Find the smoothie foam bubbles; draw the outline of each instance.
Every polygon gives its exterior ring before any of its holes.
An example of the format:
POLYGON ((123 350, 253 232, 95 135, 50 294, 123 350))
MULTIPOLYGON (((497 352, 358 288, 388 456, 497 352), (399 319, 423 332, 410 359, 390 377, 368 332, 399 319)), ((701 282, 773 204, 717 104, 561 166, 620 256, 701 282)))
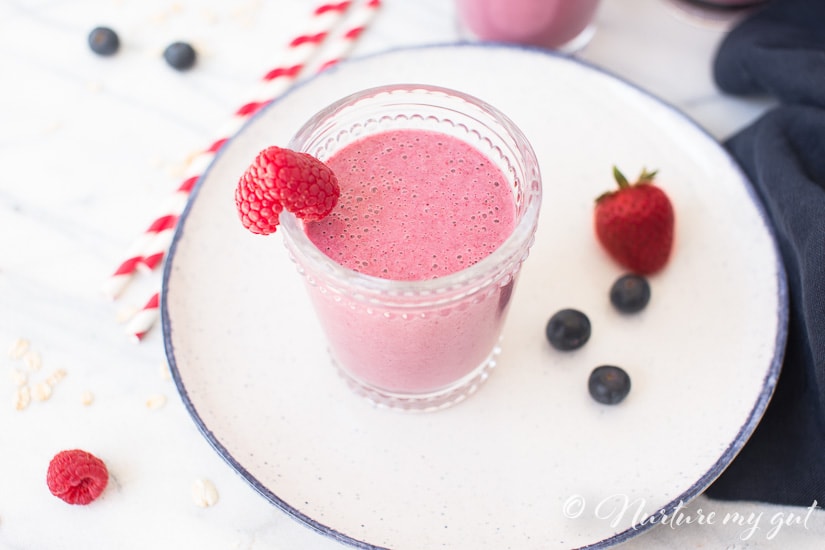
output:
POLYGON ((533 241, 541 199, 541 185, 537 159, 521 131, 497 109, 460 92, 422 85, 396 85, 362 91, 341 100, 317 114, 298 133, 289 146, 330 163, 342 183, 342 199, 328 218, 306 225, 288 214, 281 214, 285 242, 304 280, 328 342, 333 361, 354 390, 379 404, 404 409, 437 409, 460 401, 479 387, 495 364, 499 339, 519 269, 533 241))
POLYGON ((336 206, 327 218, 304 225, 310 240, 330 258, 355 271, 382 278, 400 280, 422 280, 445 276, 476 264, 498 248, 512 232, 515 224, 515 203, 506 177, 497 166, 473 146, 453 136, 426 130, 407 129, 389 131, 366 136, 336 152, 326 163, 337 176, 342 186, 342 193, 336 206))

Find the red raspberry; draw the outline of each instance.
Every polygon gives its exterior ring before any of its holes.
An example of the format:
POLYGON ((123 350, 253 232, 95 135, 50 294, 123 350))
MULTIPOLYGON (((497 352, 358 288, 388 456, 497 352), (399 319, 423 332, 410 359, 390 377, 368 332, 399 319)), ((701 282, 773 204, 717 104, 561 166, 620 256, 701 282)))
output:
POLYGON ((244 227, 253 233, 267 235, 275 232, 279 221, 279 215, 283 208, 280 202, 272 199, 268 193, 246 171, 241 178, 235 192, 235 200, 238 212, 244 227))
POLYGON ((337 202, 340 190, 336 176, 323 162, 308 154, 272 146, 259 153, 240 179, 235 194, 236 206, 243 225, 254 233, 269 234, 277 230, 278 216, 284 208, 305 221, 317 221, 329 214, 337 202))
POLYGON ((80 450, 65 450, 54 456, 49 465, 47 473, 47 484, 52 494, 70 504, 85 505, 96 499, 106 487, 108 482, 108 471, 103 461, 88 452, 80 450))

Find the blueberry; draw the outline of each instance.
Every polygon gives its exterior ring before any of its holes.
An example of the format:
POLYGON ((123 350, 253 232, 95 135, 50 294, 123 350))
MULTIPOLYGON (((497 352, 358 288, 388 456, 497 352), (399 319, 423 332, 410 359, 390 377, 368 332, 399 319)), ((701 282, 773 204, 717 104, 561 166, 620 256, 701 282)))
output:
POLYGON ((164 58, 169 65, 175 69, 181 71, 189 69, 194 65, 197 57, 194 49, 190 44, 183 42, 174 42, 165 49, 163 54, 164 58))
POLYGON ((626 313, 635 313, 640 311, 645 308, 649 301, 651 294, 649 283, 644 277, 634 274, 626 274, 616 280, 610 291, 610 301, 619 312, 626 313))
POLYGON ((587 316, 583 313, 574 309, 563 309, 554 314, 547 323, 546 330, 546 336, 551 345, 558 350, 567 351, 578 349, 588 341, 591 333, 591 325, 587 316))
POLYGON ((100 26, 93 29, 88 36, 88 42, 92 51, 101 56, 110 56, 118 51, 120 43, 119 38, 115 31, 107 27, 100 26))
POLYGON ((588 387, 591 396, 598 402, 603 404, 612 405, 620 403, 629 393, 631 386, 630 377, 622 368, 608 365, 604 365, 596 368, 592 371, 589 378, 588 387))

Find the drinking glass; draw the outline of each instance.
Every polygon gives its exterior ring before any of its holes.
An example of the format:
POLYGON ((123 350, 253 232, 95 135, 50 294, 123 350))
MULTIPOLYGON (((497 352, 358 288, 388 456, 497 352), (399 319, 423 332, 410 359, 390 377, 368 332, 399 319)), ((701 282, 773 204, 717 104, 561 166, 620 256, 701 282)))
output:
POLYGON ((592 22, 599 5, 599 0, 455 0, 460 31, 471 38, 488 41, 512 43, 535 46, 571 53, 580 49, 589 42, 595 32, 595 28, 592 22))
POLYGON ((498 248, 477 263, 456 273, 424 280, 394 280, 371 276, 346 268, 326 255, 307 237, 301 221, 284 210, 281 219, 285 243, 303 279, 328 344, 333 363, 353 390, 376 404, 397 409, 435 410, 457 403, 476 391, 489 375, 500 350, 499 341, 518 273, 534 239, 543 190, 536 156, 525 136, 510 119, 493 106, 459 91, 424 85, 392 85, 361 91, 340 100, 316 114, 292 139, 289 148, 311 154, 324 162, 347 145, 366 136, 399 129, 441 132, 471 144, 504 173, 517 211, 514 230, 498 248))

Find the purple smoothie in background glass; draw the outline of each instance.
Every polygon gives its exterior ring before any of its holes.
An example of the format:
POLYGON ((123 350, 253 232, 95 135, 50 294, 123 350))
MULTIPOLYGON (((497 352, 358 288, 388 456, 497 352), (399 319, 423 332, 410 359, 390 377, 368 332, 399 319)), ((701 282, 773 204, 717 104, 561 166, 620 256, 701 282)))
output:
POLYGON ((763 3, 768 0, 683 0, 683 1, 699 5, 705 5, 723 7, 744 7, 751 6, 763 3))
POLYGON ((588 41, 593 31, 591 24, 599 4, 599 0, 456 0, 457 16, 462 29, 478 39, 489 41, 515 43, 568 51, 579 49, 588 41))

